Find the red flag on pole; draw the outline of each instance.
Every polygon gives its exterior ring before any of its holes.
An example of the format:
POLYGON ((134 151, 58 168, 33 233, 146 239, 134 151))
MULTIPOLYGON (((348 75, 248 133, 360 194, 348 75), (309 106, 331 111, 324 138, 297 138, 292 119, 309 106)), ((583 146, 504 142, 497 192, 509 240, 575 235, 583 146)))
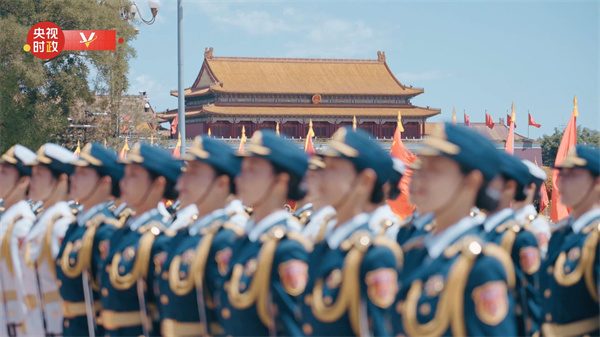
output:
POLYGON ((486 121, 486 126, 492 129, 494 128, 495 124, 492 117, 490 115, 486 113, 485 115, 486 121))
POLYGON ((181 155, 181 134, 179 134, 177 144, 176 142, 176 146, 173 152, 173 157, 175 158, 179 158, 181 155))
POLYGON ((175 135, 177 133, 178 121, 178 113, 173 120, 171 124, 171 135, 175 135))
POLYGON ((309 129, 306 138, 304 148, 305 153, 306 153, 310 156, 312 156, 316 154, 316 152, 313 145, 312 139, 315 135, 313 128, 312 118, 309 122, 309 129))
MULTIPOLYGON (((412 172, 413 171, 407 168, 400 182, 401 195, 395 200, 388 200, 389 205, 395 214, 404 219, 414 212, 415 206, 409 203, 409 186, 412 172)), ((417 158, 412 152, 405 147, 401 139, 401 132, 400 130, 402 127, 400 114, 398 120, 398 125, 395 132, 391 149, 391 155, 401 160, 407 166, 415 161, 417 158)))
POLYGON ((466 126, 470 126, 470 121, 469 117, 465 112, 464 115, 464 123, 466 126))
POLYGON ((531 115, 532 114, 528 114, 528 124, 529 126, 533 126, 537 128, 540 128, 541 126, 541 124, 536 123, 531 115))
MULTIPOLYGON (((577 140, 576 117, 578 116, 577 99, 575 95, 574 102, 574 106, 573 111, 567 126, 563 134, 563 137, 560 144, 555 161, 555 166, 559 166, 566 156, 570 148, 575 146, 577 144, 577 140)), ((569 211, 566 206, 562 203, 559 189, 557 183, 559 170, 554 169, 552 180, 553 185, 551 201, 552 199, 551 210, 551 220, 555 223, 565 218, 569 215, 569 211)))
POLYGON ((516 126, 514 122, 516 118, 514 107, 514 101, 511 108, 512 112, 510 117, 508 120, 510 121, 509 126, 509 131, 505 147, 505 151, 511 155, 514 155, 514 129, 516 126))
MULTIPOLYGON (((511 115, 509 114, 507 114, 507 126, 509 126, 510 127, 513 122, 511 120, 511 115)), ((515 130, 517 128, 516 124, 515 122, 514 126, 515 130)))

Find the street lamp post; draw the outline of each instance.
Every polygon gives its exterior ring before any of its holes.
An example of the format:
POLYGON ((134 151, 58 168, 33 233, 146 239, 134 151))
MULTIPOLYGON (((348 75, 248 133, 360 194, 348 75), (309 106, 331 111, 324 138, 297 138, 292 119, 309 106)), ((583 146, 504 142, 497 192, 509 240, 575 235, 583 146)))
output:
POLYGON ((185 116, 185 108, 184 85, 183 71, 184 67, 183 48, 183 7, 182 0, 177 0, 177 9, 178 27, 177 31, 178 39, 178 123, 179 133, 182 140, 182 145, 180 149, 181 156, 185 155, 186 151, 186 136, 185 123, 186 125, 185 116))

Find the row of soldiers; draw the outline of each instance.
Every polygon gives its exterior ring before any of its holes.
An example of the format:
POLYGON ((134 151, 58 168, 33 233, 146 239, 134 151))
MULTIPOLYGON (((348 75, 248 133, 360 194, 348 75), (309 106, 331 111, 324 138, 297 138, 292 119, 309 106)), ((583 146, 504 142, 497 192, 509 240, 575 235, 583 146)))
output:
POLYGON ((0 195, 6 208, 0 219, 0 335, 17 336, 154 336, 251 336, 484 335, 557 336, 598 335, 600 326, 598 292, 600 267, 598 249, 600 233, 600 148, 575 146, 558 169, 562 202, 573 210, 569 219, 552 226, 532 206, 547 175, 536 165, 498 151, 489 140, 467 128, 446 123, 424 141, 418 160, 411 165, 410 199, 418 210, 405 220, 394 216, 386 202, 400 196, 399 183, 406 171, 402 162, 391 158, 366 132, 344 127, 335 133, 324 152, 309 158, 296 145, 268 130, 256 131, 242 153, 235 153, 228 145, 209 137, 197 137, 180 161, 165 150, 142 142, 135 145, 125 160, 119 160, 114 151, 96 143, 87 144, 78 156, 56 144, 46 144, 35 153, 17 144, 0 158, 0 195), (295 215, 281 208, 289 200, 299 201, 299 209, 295 215), (178 200, 172 215, 160 201, 165 199, 178 200), (67 200, 78 200, 75 207, 67 200))

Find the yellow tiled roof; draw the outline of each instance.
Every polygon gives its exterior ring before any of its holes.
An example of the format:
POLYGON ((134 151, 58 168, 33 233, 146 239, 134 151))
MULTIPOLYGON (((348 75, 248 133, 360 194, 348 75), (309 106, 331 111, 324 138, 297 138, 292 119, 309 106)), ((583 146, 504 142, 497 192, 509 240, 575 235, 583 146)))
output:
POLYGON ((317 94, 351 94, 374 95, 416 95, 424 92, 424 90, 403 85, 393 76, 384 59, 377 60, 304 59, 282 58, 253 58, 231 57, 215 57, 211 56, 205 59, 205 70, 211 74, 216 83, 210 86, 211 90, 219 92, 246 93, 317 94))
MULTIPOLYGON (((494 141, 505 141, 508 137, 509 127, 503 124, 495 123, 493 130, 491 129, 484 123, 470 123, 470 127, 475 129, 483 135, 494 141)), ((429 135, 434 127, 438 124, 442 124, 438 122, 439 123, 425 123, 425 135, 429 135)), ((527 140, 527 138, 515 132, 515 141, 520 141, 527 140)), ((458 123, 461 125, 464 123, 458 123)))

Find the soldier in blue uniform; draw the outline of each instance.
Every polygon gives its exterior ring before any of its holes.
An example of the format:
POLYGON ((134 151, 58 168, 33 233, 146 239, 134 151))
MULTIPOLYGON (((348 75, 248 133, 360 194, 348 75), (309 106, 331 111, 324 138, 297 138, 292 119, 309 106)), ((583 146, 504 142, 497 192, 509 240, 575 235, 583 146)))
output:
POLYGON ((1 216, 0 221, 0 290, 2 294, 2 303, 0 303, 0 335, 7 336, 22 336, 26 334, 24 323, 25 316, 23 276, 20 262, 22 258, 19 249, 22 243, 36 219, 29 203, 26 199, 31 177, 31 164, 35 162, 36 156, 32 151, 22 145, 16 144, 0 157, 0 196, 7 208, 1 216))
POLYGON ((162 220, 162 216, 156 208, 162 198, 177 199, 177 192, 174 187, 181 172, 182 163, 176 160, 165 150, 146 143, 136 143, 125 160, 125 173, 120 182, 121 199, 131 207, 135 214, 129 218, 123 227, 114 232, 109 242, 110 249, 100 277, 102 308, 101 319, 106 334, 110 336, 153 335, 160 334, 158 313, 154 296, 156 285, 154 275, 160 274, 164 260, 164 254, 170 238, 162 220))
MULTIPOLYGON (((537 239, 542 259, 546 256, 547 249, 549 240, 551 236, 551 229, 549 221, 547 217, 538 213, 535 205, 539 202, 541 194, 541 187, 547 179, 547 175, 544 170, 532 162, 527 160, 521 160, 529 168, 531 183, 525 189, 526 200, 520 202, 516 202, 512 205, 515 210, 515 220, 521 224, 524 228, 533 232, 537 239)), ((545 211, 540 208, 539 212, 545 211)))
POLYGON ((182 206, 193 204, 199 214, 180 228, 170 244, 169 251, 160 254, 166 254, 163 271, 155 277, 158 281, 159 308, 161 319, 161 332, 163 336, 214 336, 223 334, 218 317, 219 293, 223 291, 223 278, 227 275, 232 243, 236 239, 244 234, 244 229, 230 222, 225 208, 231 195, 235 192, 234 180, 240 170, 241 161, 228 145, 210 137, 198 136, 182 158, 188 163, 184 168, 177 185, 182 206))
POLYGON ((388 318, 398 290, 397 271, 402 261, 402 252, 397 244, 383 236, 374 236, 369 227, 369 213, 384 197, 383 186, 389 179, 392 169, 392 158, 362 130, 353 131, 349 128, 341 128, 334 134, 324 155, 324 167, 322 183, 324 197, 337 211, 337 222, 333 230, 320 242, 316 244, 309 260, 309 281, 302 299, 302 332, 308 336, 338 335, 343 336, 389 335, 391 331, 388 318))
POLYGON ((393 170, 387 183, 383 185, 384 198, 379 204, 375 205, 375 209, 370 213, 369 227, 374 234, 387 236, 391 239, 396 239, 402 219, 394 213, 389 204, 388 201, 396 200, 401 195, 400 183, 404 174, 406 169, 404 164, 399 158, 392 158, 393 166, 393 170))
POLYGON ((77 214, 77 220, 69 226, 57 257, 56 264, 57 277, 61 295, 63 299, 63 336, 103 335, 102 327, 96 324, 101 305, 99 291, 99 273, 108 254, 109 246, 109 240, 116 228, 117 221, 109 208, 110 198, 119 196, 119 182, 123 175, 123 166, 119 164, 117 155, 112 149, 108 149, 99 143, 88 143, 82 150, 79 158, 73 162, 76 167, 70 179, 70 194, 83 208, 82 212, 77 214))
POLYGON ((494 189, 494 179, 497 175, 497 151, 491 142, 473 130, 460 126, 445 124, 439 126, 423 143, 424 147, 420 151, 421 166, 418 170, 419 184, 411 189, 422 201, 421 210, 426 213, 433 212, 436 223, 432 232, 413 239, 405 244, 405 263, 400 282, 401 287, 394 310, 397 315, 393 318, 394 333, 415 336, 440 336, 444 335, 467 336, 516 335, 517 331, 512 306, 513 301, 510 290, 514 285, 514 271, 509 255, 496 245, 484 243, 478 238, 479 232, 478 223, 468 214, 474 205, 484 209, 494 209, 498 202, 499 192, 494 189))
POLYGON ((541 332, 545 336, 579 336, 584 335, 599 336, 600 318, 598 296, 600 268, 599 255, 600 221, 600 149, 596 147, 578 145, 570 150, 566 158, 556 167, 560 170, 558 183, 562 202, 572 210, 571 215, 560 224, 560 228, 552 234, 548 248, 547 259, 543 261, 541 271, 541 289, 543 296, 544 321, 541 332))
POLYGON ((261 130, 255 132, 241 155, 243 156, 241 172, 236 181, 237 191, 243 203, 253 207, 252 216, 246 227, 246 236, 236 240, 233 247, 224 289, 220 294, 222 324, 226 335, 251 336, 302 335, 297 317, 297 308, 299 297, 304 291, 308 277, 308 251, 312 248, 310 243, 299 233, 300 225, 293 215, 281 208, 287 199, 296 201, 303 198, 305 192, 301 183, 308 165, 306 154, 290 141, 284 139, 271 130, 261 130))
POLYGON ((500 162, 499 171, 503 183, 499 205, 484 221, 481 234, 484 240, 499 245, 510 255, 514 265, 516 275, 515 296, 516 300, 515 309, 519 336, 531 336, 539 332, 541 310, 540 305, 539 281, 540 253, 534 233, 515 220, 511 203, 524 201, 526 198, 525 189, 531 181, 528 167, 518 159, 504 152, 497 152, 500 162))
POLYGON ((331 228, 327 228, 329 224, 335 216, 335 209, 331 206, 327 204, 327 200, 324 199, 321 192, 322 179, 324 166, 322 155, 318 154, 309 158, 309 165, 305 180, 307 188, 307 197, 311 197, 312 210, 311 214, 305 219, 306 223, 302 229, 302 234, 314 243, 322 240, 331 228))

